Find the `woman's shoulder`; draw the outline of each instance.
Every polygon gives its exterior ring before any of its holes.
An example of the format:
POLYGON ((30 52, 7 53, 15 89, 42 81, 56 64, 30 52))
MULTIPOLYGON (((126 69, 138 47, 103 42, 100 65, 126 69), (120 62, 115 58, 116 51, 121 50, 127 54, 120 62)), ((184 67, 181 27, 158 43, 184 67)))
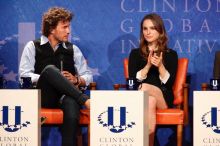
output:
POLYGON ((167 52, 174 53, 172 54, 177 53, 176 51, 170 48, 169 49, 168 47, 167 52))
POLYGON ((136 49, 132 49, 129 55, 129 58, 133 58, 137 59, 141 58, 141 56, 140 52, 138 48, 134 48, 136 49))
POLYGON ((133 48, 132 50, 131 48, 131 53, 139 53, 139 48, 133 48))
POLYGON ((176 51, 172 49, 169 48, 166 52, 165 55, 165 61, 166 59, 169 63, 170 60, 177 60, 178 59, 178 55, 176 51))
POLYGON ((135 55, 140 55, 140 53, 139 48, 135 48, 131 50, 130 55, 134 55, 137 56, 135 55))
POLYGON ((167 49, 167 54, 174 56, 177 56, 177 52, 174 50, 170 48, 167 49))

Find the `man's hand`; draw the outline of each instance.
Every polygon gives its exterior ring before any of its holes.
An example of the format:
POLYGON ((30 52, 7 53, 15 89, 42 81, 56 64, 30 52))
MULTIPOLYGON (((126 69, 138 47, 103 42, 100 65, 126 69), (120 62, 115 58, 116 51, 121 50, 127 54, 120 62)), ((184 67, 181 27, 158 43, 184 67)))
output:
POLYGON ((77 84, 78 81, 76 76, 73 76, 70 72, 66 71, 63 71, 61 72, 63 76, 67 78, 71 83, 76 84, 77 84))

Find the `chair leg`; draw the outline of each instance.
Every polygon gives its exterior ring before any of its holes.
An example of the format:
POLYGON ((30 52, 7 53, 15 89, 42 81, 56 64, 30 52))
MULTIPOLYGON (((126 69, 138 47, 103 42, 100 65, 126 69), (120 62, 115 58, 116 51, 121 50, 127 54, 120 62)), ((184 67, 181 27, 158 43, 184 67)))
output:
POLYGON ((183 136, 182 138, 183 134, 183 125, 177 125, 177 146, 182 146, 182 140, 183 136))
POLYGON ((77 132, 77 146, 83 146, 83 142, 82 131, 81 127, 80 127, 77 132))
POLYGON ((88 146, 90 146, 90 124, 88 124, 88 146))

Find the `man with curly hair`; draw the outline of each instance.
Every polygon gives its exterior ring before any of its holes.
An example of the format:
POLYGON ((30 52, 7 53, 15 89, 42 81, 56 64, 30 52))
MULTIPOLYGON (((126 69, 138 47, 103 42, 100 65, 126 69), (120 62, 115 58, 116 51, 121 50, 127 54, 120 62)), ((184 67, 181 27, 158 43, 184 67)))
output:
POLYGON ((62 146, 77 146, 76 141, 79 116, 80 106, 84 105, 88 108, 90 108, 90 101, 89 97, 81 92, 78 88, 78 86, 87 86, 93 80, 91 71, 88 68, 86 61, 79 48, 68 41, 68 37, 70 33, 70 23, 72 19, 73 15, 71 12, 63 8, 55 7, 50 9, 43 15, 42 22, 42 34, 41 38, 27 43, 23 51, 20 63, 19 71, 20 77, 31 77, 32 82, 36 84, 38 89, 41 89, 41 103, 42 107, 49 108, 60 108, 64 111, 64 116, 63 123, 61 127, 62 141, 62 146))

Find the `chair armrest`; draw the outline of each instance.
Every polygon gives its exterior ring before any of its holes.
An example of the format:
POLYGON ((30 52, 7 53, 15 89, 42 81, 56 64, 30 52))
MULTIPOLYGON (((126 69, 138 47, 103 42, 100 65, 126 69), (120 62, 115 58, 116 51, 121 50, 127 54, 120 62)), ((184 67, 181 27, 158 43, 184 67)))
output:
POLYGON ((114 90, 125 89, 126 89, 126 84, 114 84, 113 86, 114 90))
POLYGON ((209 89, 209 84, 207 83, 202 83, 201 86, 202 91, 205 91, 209 89))
POLYGON ((97 88, 97 86, 96 82, 91 82, 89 86, 89 89, 92 90, 96 90, 97 88))

